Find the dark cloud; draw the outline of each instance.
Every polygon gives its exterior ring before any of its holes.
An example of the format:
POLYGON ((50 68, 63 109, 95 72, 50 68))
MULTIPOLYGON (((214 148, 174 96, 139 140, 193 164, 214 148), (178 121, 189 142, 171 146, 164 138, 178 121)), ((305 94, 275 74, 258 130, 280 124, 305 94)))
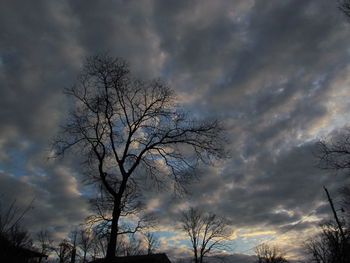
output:
POLYGON ((80 223, 88 213, 87 194, 81 180, 83 176, 78 154, 64 160, 48 161, 51 140, 56 133, 69 108, 69 102, 62 93, 63 88, 72 85, 86 56, 106 52, 127 59, 136 75, 147 78, 160 76, 177 90, 186 107, 199 117, 220 117, 228 128, 229 146, 233 157, 213 167, 202 167, 198 170, 199 180, 187 185, 192 195, 187 199, 173 200, 173 196, 165 192, 151 192, 144 195, 154 203, 153 208, 159 211, 161 224, 171 226, 182 208, 191 205, 211 210, 229 218, 233 227, 277 229, 282 233, 291 227, 301 231, 314 225, 304 218, 307 214, 324 219, 328 213, 322 186, 326 185, 333 192, 348 180, 344 175, 333 176, 315 167, 315 140, 345 125, 348 108, 349 33, 349 25, 332 1, 280 0, 233 1, 107 1, 40 1, 32 2, 4 1, 0 3, 0 192, 8 202, 16 198, 22 208, 33 198, 35 208, 26 222, 35 231, 48 224, 62 234, 73 224, 80 223))

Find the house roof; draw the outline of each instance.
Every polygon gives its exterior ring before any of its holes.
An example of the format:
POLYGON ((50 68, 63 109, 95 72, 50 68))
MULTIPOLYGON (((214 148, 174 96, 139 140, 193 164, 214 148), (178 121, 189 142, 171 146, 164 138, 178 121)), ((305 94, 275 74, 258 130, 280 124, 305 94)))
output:
POLYGON ((0 254, 1 256, 8 255, 6 256, 15 255, 16 257, 35 258, 46 258, 49 256, 44 254, 43 254, 32 249, 13 245, 10 241, 4 237, 0 235, 0 254))
POLYGON ((29 258, 33 258, 37 257, 42 258, 46 258, 49 256, 42 253, 29 249, 25 248, 17 248, 18 252, 16 253, 19 253, 29 258))
POLYGON ((140 255, 134 256, 116 257, 112 260, 100 259, 90 262, 93 263, 171 263, 171 262, 168 258, 164 252, 160 254, 140 255))

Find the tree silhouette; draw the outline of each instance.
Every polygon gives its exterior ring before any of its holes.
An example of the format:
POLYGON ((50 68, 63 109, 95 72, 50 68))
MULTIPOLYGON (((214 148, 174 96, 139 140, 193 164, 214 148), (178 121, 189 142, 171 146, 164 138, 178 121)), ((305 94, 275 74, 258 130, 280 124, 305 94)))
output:
POLYGON ((78 234, 78 243, 77 245, 80 250, 81 250, 82 256, 82 261, 83 263, 87 262, 88 255, 91 251, 92 252, 93 245, 92 244, 92 231, 86 228, 80 228, 78 234))
POLYGON ((22 221, 24 217, 32 207, 33 199, 24 209, 20 209, 17 204, 16 199, 7 205, 0 201, 0 236, 1 242, 7 242, 13 246, 17 248, 24 247, 32 247, 32 241, 30 236, 28 232, 22 225, 22 221))
MULTIPOLYGON (((52 234, 47 230, 43 229, 37 233, 36 236, 36 242, 40 251, 41 254, 45 254, 48 255, 51 250, 52 252, 53 243, 52 234)), ((42 259, 40 259, 39 262, 40 263, 42 259)))
POLYGON ((320 168, 324 169, 337 170, 350 170, 350 131, 346 130, 344 134, 336 136, 330 140, 322 140, 318 142, 318 150, 316 154, 319 159, 319 164, 320 168))
POLYGON ((89 168, 87 175, 96 183, 102 186, 113 202, 108 246, 106 259, 114 257, 119 229, 119 220, 124 208, 128 207, 128 197, 131 193, 138 192, 141 186, 148 185, 146 180, 150 179, 158 185, 174 182, 176 187, 182 184, 187 177, 192 175, 194 167, 201 162, 208 162, 214 158, 220 158, 224 156, 222 134, 222 128, 217 121, 196 121, 188 117, 184 112, 179 110, 174 92, 160 80, 142 81, 131 76, 129 68, 126 62, 121 59, 100 55, 88 59, 76 85, 65 91, 73 100, 73 108, 70 113, 67 121, 54 143, 55 153, 59 156, 72 148, 77 149, 76 153, 85 159, 85 166, 89 168))
POLYGON ((192 245, 193 254, 195 263, 202 263, 204 258, 215 250, 223 249, 227 248, 226 241, 228 241, 231 233, 232 232, 228 229, 226 220, 212 213, 206 213, 194 208, 190 208, 189 210, 183 213, 181 219, 182 227, 189 237, 192 245))
POLYGON ((72 246, 70 242, 66 239, 64 239, 57 245, 59 246, 54 246, 52 247, 52 251, 55 252, 56 255, 58 259, 59 263, 66 263, 70 261, 72 254, 72 246))
POLYGON ((160 243, 156 236, 152 233, 151 232, 147 232, 144 234, 144 238, 146 242, 147 248, 147 254, 149 255, 153 254, 158 247, 159 247, 160 243))
POLYGON ((257 258, 257 263, 285 263, 289 262, 285 259, 285 253, 282 252, 279 248, 275 246, 271 246, 265 243, 255 246, 255 250, 257 258))
POLYGON ((306 251, 312 261, 312 262, 323 263, 346 263, 350 262, 350 231, 348 228, 344 228, 345 237, 340 233, 339 228, 337 224, 331 221, 332 222, 325 223, 321 225, 321 232, 308 240, 305 244, 306 251))

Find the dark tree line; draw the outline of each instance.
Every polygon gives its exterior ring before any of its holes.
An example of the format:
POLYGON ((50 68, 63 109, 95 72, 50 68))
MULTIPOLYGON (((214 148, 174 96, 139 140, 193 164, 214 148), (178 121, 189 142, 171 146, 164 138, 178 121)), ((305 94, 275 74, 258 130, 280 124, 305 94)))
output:
MULTIPOLYGON (((78 226, 73 230, 62 240, 57 240, 54 232, 44 229, 33 235, 23 226, 23 219, 29 216, 32 208, 32 202, 25 209, 20 209, 15 200, 9 204, 0 203, 0 259, 5 262, 22 263, 28 260, 26 251, 30 251, 37 252, 42 255, 48 255, 50 262, 69 263, 85 263, 97 259, 105 257, 107 252, 108 236, 96 226, 92 227, 86 222, 78 226)), ((140 255, 156 253, 159 246, 158 238, 151 232, 144 231, 137 234, 133 233, 120 239, 116 248, 115 254, 119 256, 140 255)), ((40 258, 41 263, 46 262, 45 257, 40 258)))
MULTIPOLYGON (((47 248, 45 253, 54 253, 60 263, 70 263, 79 262, 83 263, 102 258, 106 256, 107 250, 108 238, 105 236, 101 236, 100 233, 88 228, 79 228, 69 233, 68 237, 58 242, 54 242, 48 239, 43 243, 39 242, 37 245, 39 249, 43 246, 47 248)), ((127 236, 129 237, 124 236, 123 239, 119 239, 117 248, 115 252, 116 256, 127 256, 151 254, 157 252, 159 244, 158 239, 150 232, 144 232, 146 233, 141 233, 137 236, 133 235, 127 236)))

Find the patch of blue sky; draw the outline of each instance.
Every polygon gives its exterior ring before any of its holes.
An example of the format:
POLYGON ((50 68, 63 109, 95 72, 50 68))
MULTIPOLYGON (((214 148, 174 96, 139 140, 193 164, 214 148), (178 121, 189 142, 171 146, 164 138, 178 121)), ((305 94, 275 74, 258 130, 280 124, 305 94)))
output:
POLYGON ((0 66, 2 66, 8 64, 12 64, 16 63, 17 59, 18 59, 15 52, 10 50, 2 50, 2 52, 0 54, 0 66))
POLYGON ((90 198, 96 197, 97 193, 98 195, 98 190, 96 186, 97 185, 88 184, 90 185, 82 185, 79 190, 80 194, 85 195, 83 196, 92 197, 90 198))
POLYGON ((165 231, 154 231, 156 232, 152 232, 155 236, 159 238, 160 237, 164 237, 171 238, 177 235, 173 232, 165 231))
POLYGON ((169 60, 167 60, 163 65, 163 66, 160 71, 160 77, 166 80, 170 80, 172 75, 172 66, 169 60))
POLYGON ((5 171, 17 177, 23 176, 24 175, 28 173, 27 166, 28 157, 32 151, 34 147, 34 145, 26 145, 25 147, 13 148, 10 149, 5 152, 6 156, 7 156, 6 160, 1 163, 0 164, 0 169, 5 171))
POLYGON ((4 163, 0 163, 0 169, 15 176, 16 177, 20 177, 24 175, 28 172, 25 166, 26 165, 26 161, 24 156, 15 155, 10 157, 12 161, 4 163))
POLYGON ((179 234, 173 232, 167 231, 156 231, 152 233, 158 238, 162 238, 165 239, 167 243, 174 245, 177 245, 182 244, 188 246, 190 246, 191 245, 189 240, 187 238, 181 239, 183 238, 177 238, 175 237, 179 234))
POLYGON ((275 234, 260 233, 253 234, 255 233, 247 234, 245 236, 245 232, 241 231, 239 231, 237 235, 237 237, 234 241, 234 253, 251 254, 255 254, 254 252, 254 248, 258 245, 262 243, 267 243, 272 241, 276 238, 275 234))

